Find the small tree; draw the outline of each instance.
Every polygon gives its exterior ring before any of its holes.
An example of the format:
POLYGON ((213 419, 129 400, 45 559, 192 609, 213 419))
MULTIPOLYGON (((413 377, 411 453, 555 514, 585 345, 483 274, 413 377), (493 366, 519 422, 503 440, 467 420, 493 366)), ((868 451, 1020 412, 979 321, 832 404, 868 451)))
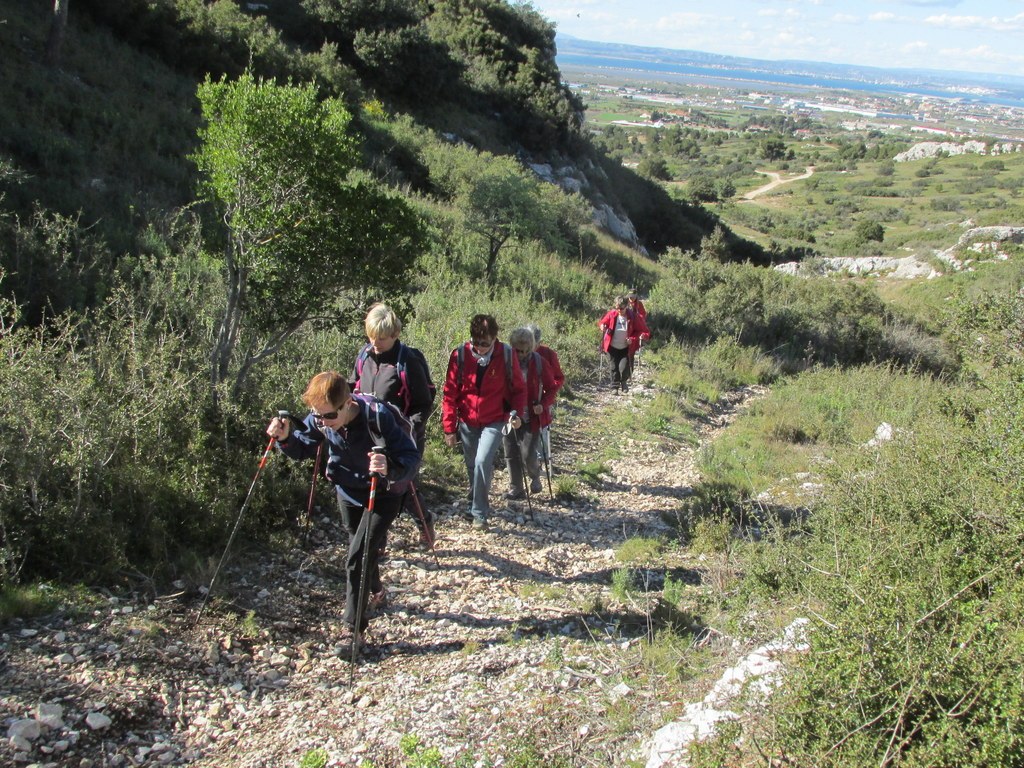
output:
POLYGON ((338 100, 319 100, 314 86, 281 86, 245 75, 235 82, 208 80, 197 89, 206 124, 200 131, 201 146, 194 158, 203 176, 201 195, 219 210, 224 226, 223 247, 225 286, 224 310, 211 355, 211 382, 215 395, 234 370, 232 396, 236 396, 252 366, 271 354, 323 304, 345 289, 399 284, 414 257, 422 232, 418 221, 402 198, 388 193, 354 171, 358 157, 356 139, 350 128, 350 115, 338 100), (240 362, 235 353, 244 334, 248 345, 240 362))
POLYGON ((870 220, 861 220, 856 225, 854 229, 854 234, 855 240, 859 243, 866 243, 871 241, 882 242, 884 238, 884 228, 882 224, 876 221, 870 220))

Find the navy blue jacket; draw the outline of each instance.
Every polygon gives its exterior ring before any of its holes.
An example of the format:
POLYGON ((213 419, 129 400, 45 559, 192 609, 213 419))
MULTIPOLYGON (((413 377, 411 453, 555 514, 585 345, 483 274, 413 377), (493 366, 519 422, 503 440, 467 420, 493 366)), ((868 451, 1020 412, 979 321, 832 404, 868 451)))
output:
POLYGON ((313 414, 309 414, 284 443, 277 443, 280 450, 291 459, 315 458, 320 442, 326 442, 327 454, 325 473, 328 480, 343 489, 352 498, 365 503, 369 495, 369 453, 374 446, 383 445, 388 460, 389 472, 384 485, 378 484, 378 489, 394 495, 402 495, 419 466, 420 455, 413 438, 398 423, 386 405, 371 396, 360 395, 356 400, 360 407, 357 415, 341 430, 316 425, 313 414))

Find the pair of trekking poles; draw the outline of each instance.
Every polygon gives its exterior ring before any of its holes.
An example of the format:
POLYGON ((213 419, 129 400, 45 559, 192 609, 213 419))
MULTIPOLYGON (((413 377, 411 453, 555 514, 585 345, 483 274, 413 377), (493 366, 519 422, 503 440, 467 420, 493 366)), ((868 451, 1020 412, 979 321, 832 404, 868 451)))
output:
MULTIPOLYGON (((369 570, 370 520, 374 510, 378 481, 382 475, 371 473, 369 498, 364 514, 365 525, 363 543, 363 553, 355 627, 353 634, 352 653, 351 661, 353 669, 362 643, 362 622, 368 602, 367 586, 369 570)), ((198 624, 202 616, 218 576, 226 560, 245 513, 252 499, 257 484, 275 443, 275 438, 271 437, 263 453, 222 555, 208 586, 194 623, 198 624)), ((410 485, 409 493, 413 496, 418 514, 427 536, 429 545, 437 563, 439 564, 434 546, 435 541, 426 522, 425 516, 414 485, 410 485)), ((314 464, 313 479, 307 509, 306 526, 311 525, 313 499, 315 495, 315 484, 319 469, 323 443, 318 448, 314 464)), ((279 418, 286 420, 292 419, 288 411, 278 411, 279 418)), ((375 453, 383 453, 384 447, 375 446, 371 449, 375 453)), ((350 670, 350 685, 352 681, 352 670, 350 670)))
MULTIPOLYGON (((551 482, 549 431, 542 429, 541 437, 542 449, 542 455, 545 465, 549 494, 550 499, 554 499, 551 482)), ((511 424, 519 414, 514 410, 510 413, 508 421, 502 428, 503 435, 512 434, 516 445, 517 455, 516 460, 522 463, 522 446, 518 430, 511 424)), ((530 487, 530 482, 527 481, 527 474, 523 465, 522 469, 523 483, 530 517, 533 518, 533 512, 530 487)))

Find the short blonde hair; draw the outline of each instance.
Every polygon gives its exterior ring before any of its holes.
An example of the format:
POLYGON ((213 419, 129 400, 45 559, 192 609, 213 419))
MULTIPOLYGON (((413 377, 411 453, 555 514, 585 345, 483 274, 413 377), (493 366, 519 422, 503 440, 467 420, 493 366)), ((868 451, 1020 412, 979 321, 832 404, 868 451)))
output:
POLYGON ((346 378, 336 371, 328 371, 317 374, 310 380, 302 397, 302 401, 311 408, 323 403, 328 403, 334 408, 339 408, 347 402, 350 395, 350 390, 346 378))
POLYGON ((366 316, 364 328, 366 336, 371 339, 397 337, 402 329, 402 322, 388 305, 382 303, 378 303, 371 306, 366 316))

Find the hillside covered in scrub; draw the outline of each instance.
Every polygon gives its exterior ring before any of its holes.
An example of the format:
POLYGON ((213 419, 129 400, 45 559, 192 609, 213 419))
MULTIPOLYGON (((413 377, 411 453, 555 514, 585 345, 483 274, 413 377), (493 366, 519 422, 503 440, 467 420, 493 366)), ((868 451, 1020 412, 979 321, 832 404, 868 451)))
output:
POLYGON ((147 764, 499 766, 635 765, 652 730, 685 715, 744 652, 767 646, 798 618, 807 625, 806 641, 777 655, 785 673, 771 696, 738 691, 729 720, 686 751, 690 765, 1020 765, 1024 597, 1019 551, 1024 522, 1024 253, 1015 232, 1024 222, 1019 193, 1024 156, 949 154, 895 163, 907 140, 763 114, 756 132, 725 111, 695 125, 644 135, 586 122, 588 106, 555 67, 554 29, 529 4, 487 0, 266 0, 71 0, 56 26, 48 4, 0 0, 0 405, 0 655, 12 668, 1 698, 12 760, 87 765, 147 764), (272 461, 258 474, 268 420, 282 408, 299 414, 302 389, 316 371, 351 371, 368 306, 391 303, 439 383, 474 314, 494 314, 504 340, 514 328, 536 322, 567 373, 553 429, 554 473, 535 511, 509 501, 486 535, 465 524, 465 465, 430 418, 420 486, 440 518, 437 559, 395 541, 386 576, 395 593, 357 687, 338 693, 351 669, 335 645, 345 549, 333 495, 305 463, 272 461), (652 312, 635 387, 620 397, 609 388, 595 325, 615 296, 636 287, 652 312), (828 272, 828 258, 897 257, 910 250, 930 276, 896 281, 881 268, 828 272), (227 544, 234 546, 221 584, 206 596, 227 544), (262 734, 260 755, 244 753, 245 731, 262 734), (364 709, 381 730, 360 731, 364 709), (771 267, 804 255, 800 269, 771 267), (558 711, 572 697, 578 718, 558 711), (785 182, 762 192, 766 174, 785 182))

